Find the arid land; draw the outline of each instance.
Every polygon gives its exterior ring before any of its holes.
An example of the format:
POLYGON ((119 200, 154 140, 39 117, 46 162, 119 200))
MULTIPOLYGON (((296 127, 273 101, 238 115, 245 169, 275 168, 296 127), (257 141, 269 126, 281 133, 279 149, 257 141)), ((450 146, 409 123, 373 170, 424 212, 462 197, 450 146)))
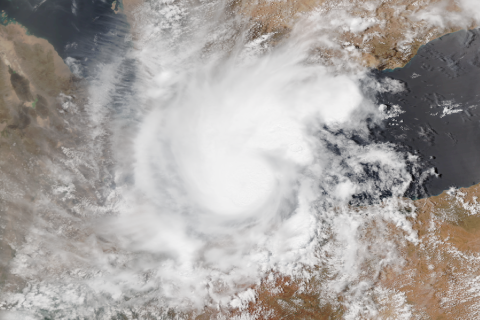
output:
MULTIPOLYGON (((82 106, 84 94, 81 82, 72 75, 65 64, 48 42, 28 35, 20 25, 0 26, 0 153, 1 184, 0 195, 2 225, 0 247, 0 286, 22 288, 21 280, 7 277, 8 263, 15 255, 15 247, 20 246, 36 214, 48 214, 38 209, 42 207, 42 191, 52 187, 47 173, 52 170, 48 163, 55 158, 68 157, 68 149, 76 147, 83 136, 75 124, 78 118, 74 106, 82 106)), ((480 192, 480 185, 412 202, 416 208, 416 216, 410 220, 420 240, 416 244, 402 241, 403 234, 393 225, 381 226, 381 230, 396 243, 404 263, 396 267, 386 266, 377 274, 369 275, 391 294, 392 300, 376 302, 383 306, 378 317, 384 319, 395 319, 397 314, 394 297, 402 295, 419 319, 472 319, 479 315, 480 296, 474 293, 480 281, 480 206, 477 202, 480 192)), ((342 14, 373 21, 368 27, 329 29, 337 46, 319 50, 326 61, 339 54, 338 49, 352 48, 353 56, 366 66, 381 69, 401 67, 410 61, 420 46, 447 33, 459 30, 466 26, 447 25, 439 27, 417 18, 420 11, 439 1, 391 0, 369 6, 369 1, 349 1, 342 14)), ((253 287, 257 292, 256 300, 248 305, 248 312, 257 315, 259 319, 340 319, 345 314, 342 305, 346 297, 341 294, 328 301, 320 301, 322 282, 326 271, 320 267, 309 271, 318 274, 301 292, 295 280, 279 276, 273 285, 265 283, 253 287)), ((337 14, 342 2, 325 0, 283 1, 244 0, 232 2, 230 10, 251 22, 252 38, 271 33, 274 44, 291 35, 300 16, 316 11, 325 16, 337 14)), ((135 9, 144 3, 140 0, 124 0, 121 8, 135 28, 135 9)), ((192 313, 192 318, 205 319, 222 312, 231 316, 241 312, 237 310, 207 310, 192 313)), ((79 179, 77 185, 93 202, 102 200, 88 188, 89 171, 85 168, 85 180, 79 179)), ((364 241, 371 241, 380 225, 373 220, 364 231, 364 241)), ((454 1, 448 1, 445 8, 453 13, 460 10, 454 1)), ((82 238, 82 230, 69 230, 73 237, 82 238)), ((67 209, 78 204, 66 202, 56 204, 67 209)), ((364 268, 368 274, 373 267, 367 263, 364 268)))

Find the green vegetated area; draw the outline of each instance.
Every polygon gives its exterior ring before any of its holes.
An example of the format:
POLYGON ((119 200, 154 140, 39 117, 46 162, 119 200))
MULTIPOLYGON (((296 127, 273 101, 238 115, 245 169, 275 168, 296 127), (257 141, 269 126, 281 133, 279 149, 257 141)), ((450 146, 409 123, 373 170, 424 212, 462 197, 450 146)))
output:
POLYGON ((124 10, 123 1, 121 0, 115 0, 108 2, 111 3, 111 9, 116 13, 118 13, 120 11, 124 12, 122 11, 124 10))
POLYGON ((7 13, 3 10, 2 10, 0 14, 0 24, 5 26, 12 23, 17 23, 17 22, 14 18, 10 18, 7 13))
POLYGON ((32 35, 28 29, 24 26, 22 25, 13 18, 9 17, 7 13, 3 10, 0 13, 0 25, 6 26, 10 24, 16 24, 20 25, 24 28, 27 35, 32 35))

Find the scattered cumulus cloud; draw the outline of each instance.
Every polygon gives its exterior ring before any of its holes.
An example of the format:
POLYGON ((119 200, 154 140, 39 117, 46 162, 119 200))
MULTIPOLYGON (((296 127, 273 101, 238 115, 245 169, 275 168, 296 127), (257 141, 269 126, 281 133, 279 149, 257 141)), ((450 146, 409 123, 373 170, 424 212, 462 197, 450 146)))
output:
MULTIPOLYGON (((45 310, 67 319, 88 317, 102 307, 104 319, 115 315, 118 308, 127 313, 161 315, 170 307, 228 306, 242 310, 256 298, 256 292, 248 287, 275 273, 308 280, 305 268, 324 263, 334 277, 325 286, 333 292, 349 291, 349 317, 353 319, 362 314, 361 305, 375 314, 376 306, 364 293, 373 288, 373 283, 359 280, 364 262, 374 259, 381 266, 398 262, 393 243, 376 239, 377 251, 373 252, 365 238, 366 225, 372 221, 392 222, 405 232, 407 241, 415 242, 416 238, 406 217, 398 208, 409 204, 395 199, 404 194, 412 180, 407 167, 416 160, 396 151, 393 145, 370 141, 366 119, 377 121, 398 115, 402 110, 378 107, 363 93, 365 88, 375 92, 399 93, 405 89, 402 83, 389 78, 377 83, 364 70, 337 72, 320 64, 307 63, 312 42, 329 40, 308 35, 271 51, 266 45, 268 36, 245 43, 232 41, 231 21, 208 20, 212 8, 200 6, 190 12, 182 4, 167 1, 140 9, 142 24, 138 26, 140 49, 130 51, 127 58, 138 62, 133 89, 119 95, 117 88, 123 62, 121 57, 101 66, 89 89, 89 102, 84 108, 90 119, 88 134, 92 141, 102 141, 111 146, 115 169, 115 191, 107 197, 105 207, 93 206, 81 197, 71 178, 64 178, 49 191, 60 201, 78 200, 74 218, 46 219, 35 226, 14 260, 12 274, 30 279, 24 292, 8 295, 1 304, 12 311, 10 317, 37 316, 45 310), (116 98, 123 101, 121 113, 116 114, 108 108, 116 98)), ((95 144, 76 149, 62 148, 64 155, 62 162, 71 172, 70 177, 80 177, 80 170, 98 171, 93 159, 100 159, 95 144)), ((401 294, 384 289, 378 296, 391 296, 395 310, 406 317, 409 311, 401 294)), ((377 21, 352 18, 346 26, 353 32, 361 32, 377 21)), ((79 111, 68 96, 60 96, 64 113, 79 111)), ((67 57, 66 62, 74 73, 81 71, 75 60, 67 57)), ((341 19, 330 22, 336 27, 344 25, 341 19)))

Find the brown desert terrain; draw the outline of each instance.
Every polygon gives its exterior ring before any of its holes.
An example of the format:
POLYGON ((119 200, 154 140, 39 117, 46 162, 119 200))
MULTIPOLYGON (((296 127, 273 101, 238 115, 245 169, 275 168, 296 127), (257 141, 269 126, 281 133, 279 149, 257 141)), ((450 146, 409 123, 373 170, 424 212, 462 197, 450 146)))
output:
MULTIPOLYGON (((20 246, 37 214, 49 220, 49 213, 42 209, 46 200, 41 193, 56 182, 45 178, 50 170, 49 161, 71 157, 67 150, 81 144, 81 117, 85 94, 80 80, 75 78, 53 48, 46 40, 27 35, 22 26, 11 24, 0 28, 0 181, 1 218, 7 227, 1 230, 0 253, 0 289, 17 290, 24 285, 19 278, 7 277, 8 262, 15 256, 15 245, 20 246)), ((362 278, 374 283, 365 291, 379 308, 376 316, 371 318, 366 311, 364 319, 402 319, 401 315, 410 312, 416 316, 412 319, 475 319, 480 317, 480 206, 476 201, 480 195, 480 185, 444 193, 435 197, 409 202, 414 210, 408 209, 413 229, 418 236, 418 242, 404 241, 405 233, 392 223, 372 220, 361 230, 364 243, 375 243, 387 238, 398 257, 397 263, 382 265, 378 264, 389 252, 377 252, 370 247, 372 258, 364 260, 362 278)), ((349 27, 342 23, 335 27, 319 25, 319 32, 328 32, 333 43, 329 48, 318 47, 319 54, 325 63, 346 52, 366 66, 382 70, 402 67, 411 60, 420 46, 445 34, 465 28, 456 25, 433 26, 426 21, 417 18, 419 12, 442 1, 436 0, 347 1, 317 0, 287 0, 274 2, 265 0, 238 0, 230 3, 228 9, 230 14, 238 15, 247 20, 251 38, 273 33, 270 42, 275 46, 297 31, 296 23, 305 15, 315 13, 318 17, 346 19, 351 22, 349 27)), ((337 276, 329 273, 328 265, 306 270, 313 275, 306 285, 290 278, 277 275, 254 286, 256 297, 244 310, 237 309, 219 310, 211 308, 190 313, 192 319, 233 318, 244 313, 255 315, 257 319, 340 319, 344 317, 351 293, 348 288, 336 293, 329 291, 328 283, 337 276)), ((89 186, 90 181, 104 180, 94 175, 86 167, 75 184, 92 204, 102 200, 89 186)), ((142 0, 123 0, 120 6, 132 25, 135 39, 136 9, 147 3, 142 0)), ((441 2, 452 13, 461 10, 453 0, 441 2)), ((69 210, 79 204, 67 201, 53 204, 69 210)), ((73 228, 67 232, 73 237, 83 238, 82 231, 73 228)), ((470 28, 476 26, 468 21, 470 28)))

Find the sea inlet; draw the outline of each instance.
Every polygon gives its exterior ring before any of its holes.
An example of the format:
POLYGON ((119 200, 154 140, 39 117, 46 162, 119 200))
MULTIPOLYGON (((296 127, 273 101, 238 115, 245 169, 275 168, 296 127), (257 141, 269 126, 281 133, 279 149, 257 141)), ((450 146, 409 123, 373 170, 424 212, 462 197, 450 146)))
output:
POLYGON ((385 121, 385 126, 372 131, 376 139, 397 144, 402 148, 420 156, 425 167, 434 167, 437 174, 423 182, 426 192, 423 196, 435 195, 452 187, 468 187, 480 182, 480 29, 455 32, 434 40, 421 47, 416 56, 404 67, 393 70, 375 71, 375 75, 381 80, 387 77, 401 81, 405 84, 406 90, 398 94, 386 93, 377 94, 378 103, 383 104, 385 108, 400 108, 402 113, 385 121))

